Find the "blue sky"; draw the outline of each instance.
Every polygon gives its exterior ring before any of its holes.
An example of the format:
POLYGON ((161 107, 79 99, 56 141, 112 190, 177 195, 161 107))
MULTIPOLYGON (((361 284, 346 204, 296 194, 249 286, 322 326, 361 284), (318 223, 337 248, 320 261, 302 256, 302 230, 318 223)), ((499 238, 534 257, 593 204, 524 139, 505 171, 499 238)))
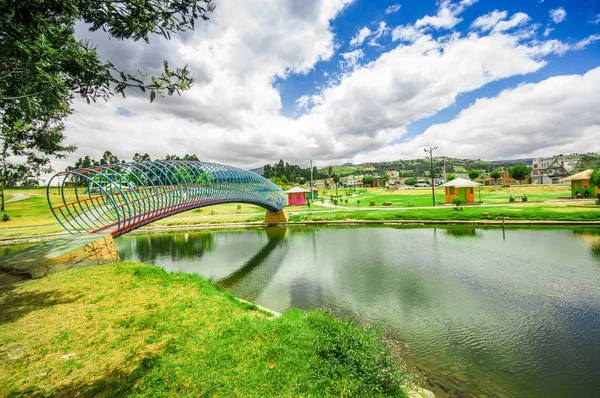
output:
POLYGON ((125 70, 157 70, 165 58, 173 65, 187 64, 196 81, 193 88, 180 96, 160 98, 150 104, 145 96, 134 94, 91 105, 75 100, 75 112, 66 125, 69 141, 80 148, 73 158, 88 154, 97 158, 108 148, 120 158, 130 159, 135 152, 148 152, 154 159, 169 154, 193 153, 203 159, 251 168, 282 160, 306 166, 311 158, 318 165, 382 161, 422 157, 423 147, 438 146, 438 154, 462 158, 505 159, 600 151, 600 0, 529 0, 515 1, 467 0, 379 1, 357 0, 270 0, 252 1, 220 0, 210 21, 199 23, 195 31, 176 35, 169 41, 155 36, 149 44, 110 40, 101 32, 89 32, 80 24, 76 34, 96 44, 100 55, 125 70))
MULTIPOLYGON (((436 11, 436 0, 403 1, 405 2, 359 0, 344 11, 332 24, 340 47, 336 55, 329 60, 317 63, 313 70, 304 75, 300 74, 292 74, 284 79, 277 79, 275 85, 280 90, 283 108, 281 113, 290 117, 297 117, 296 100, 303 95, 315 95, 326 85, 331 76, 338 72, 342 53, 353 48, 348 44, 358 30, 365 26, 375 31, 382 20, 390 27, 410 23, 436 11), (400 10, 386 15, 386 8, 400 4, 400 10)), ((599 32, 600 24, 593 24, 600 12, 600 2, 593 0, 576 0, 572 1, 550 0, 506 0, 500 1, 480 0, 460 15, 463 20, 454 29, 464 35, 468 33, 470 25, 477 17, 493 10, 507 10, 509 15, 519 12, 523 12, 529 15, 533 23, 540 24, 539 35, 541 39, 580 40, 599 32), (551 19, 550 11, 563 8, 567 14, 566 18, 558 24, 551 19), (552 29, 547 38, 543 36, 546 28, 552 29)), ((535 73, 512 77, 491 83, 479 89, 460 95, 455 104, 427 118, 413 122, 408 127, 409 133, 401 139, 406 139, 420 134, 433 124, 451 120, 463 109, 474 102, 476 98, 494 96, 504 89, 516 86, 524 82, 539 82, 550 77, 563 74, 580 74, 600 65, 600 44, 595 44, 580 51, 561 56, 555 55, 548 57, 549 64, 535 73)), ((376 59, 384 52, 395 45, 390 36, 385 36, 376 41, 382 47, 364 46, 366 55, 363 59, 364 64, 376 59)), ((434 36, 445 35, 446 31, 432 31, 434 36)))

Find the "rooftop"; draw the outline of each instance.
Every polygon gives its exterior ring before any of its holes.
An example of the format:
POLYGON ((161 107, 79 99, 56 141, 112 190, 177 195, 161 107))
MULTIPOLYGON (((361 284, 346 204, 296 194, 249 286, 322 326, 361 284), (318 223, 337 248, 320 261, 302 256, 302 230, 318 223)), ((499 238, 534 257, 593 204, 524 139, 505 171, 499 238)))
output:
POLYGON ((285 192, 288 193, 302 193, 302 192, 306 193, 310 192, 310 191, 300 187, 297 186, 292 188, 285 192))
POLYGON ((561 179, 561 181, 562 181, 585 180, 590 179, 592 175, 593 171, 592 169, 589 169, 575 174, 571 176, 561 179))
POLYGON ((481 186, 482 184, 469 180, 461 178, 457 178, 439 186, 440 187, 470 187, 481 186))

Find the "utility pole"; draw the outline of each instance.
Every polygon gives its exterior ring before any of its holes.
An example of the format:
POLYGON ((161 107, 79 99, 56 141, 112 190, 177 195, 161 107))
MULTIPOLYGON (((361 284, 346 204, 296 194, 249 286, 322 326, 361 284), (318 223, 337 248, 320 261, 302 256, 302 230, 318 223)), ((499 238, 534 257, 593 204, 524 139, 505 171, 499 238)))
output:
POLYGON ((444 155, 443 160, 443 168, 444 182, 447 182, 446 165, 446 158, 444 155))
POLYGON ((312 158, 310 161, 310 185, 310 195, 311 203, 314 197, 313 186, 313 167, 312 158))
POLYGON ((0 175, 0 196, 1 198, 0 211, 4 211, 5 210, 5 206, 4 187, 4 175, 0 175))
POLYGON ((432 206, 435 206, 435 189, 434 185, 433 164, 433 157, 432 155, 434 150, 435 150, 439 147, 435 146, 437 147, 429 147, 429 149, 425 148, 424 149, 425 153, 429 153, 430 161, 430 175, 431 179, 432 195, 432 206))

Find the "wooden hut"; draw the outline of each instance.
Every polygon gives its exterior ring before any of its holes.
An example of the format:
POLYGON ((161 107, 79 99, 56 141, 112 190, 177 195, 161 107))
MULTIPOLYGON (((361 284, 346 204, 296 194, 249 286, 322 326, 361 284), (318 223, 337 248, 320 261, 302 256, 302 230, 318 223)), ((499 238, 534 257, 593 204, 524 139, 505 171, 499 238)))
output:
POLYGON ((451 203, 454 197, 461 197, 465 203, 475 203, 474 196, 474 187, 478 187, 483 184, 461 178, 457 178, 439 186, 445 188, 445 198, 446 203, 451 203))
POLYGON ((594 197, 598 194, 600 194, 600 187, 596 187, 590 180, 593 173, 593 169, 589 169, 573 175, 562 179, 561 181, 571 181, 571 192, 573 198, 584 197, 594 197))
POLYGON ((310 191, 300 187, 294 187, 287 191, 286 192, 288 199, 288 206, 306 205, 307 201, 307 198, 306 194, 310 192, 310 191))

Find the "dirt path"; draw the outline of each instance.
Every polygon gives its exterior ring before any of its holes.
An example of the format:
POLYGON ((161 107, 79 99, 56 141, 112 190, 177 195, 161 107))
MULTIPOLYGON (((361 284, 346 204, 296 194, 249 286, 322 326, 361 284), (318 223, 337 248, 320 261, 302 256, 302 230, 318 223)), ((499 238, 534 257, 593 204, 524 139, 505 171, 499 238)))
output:
POLYGON ((26 194, 20 193, 15 193, 11 199, 5 201, 5 203, 10 203, 28 199, 32 196, 26 194))

